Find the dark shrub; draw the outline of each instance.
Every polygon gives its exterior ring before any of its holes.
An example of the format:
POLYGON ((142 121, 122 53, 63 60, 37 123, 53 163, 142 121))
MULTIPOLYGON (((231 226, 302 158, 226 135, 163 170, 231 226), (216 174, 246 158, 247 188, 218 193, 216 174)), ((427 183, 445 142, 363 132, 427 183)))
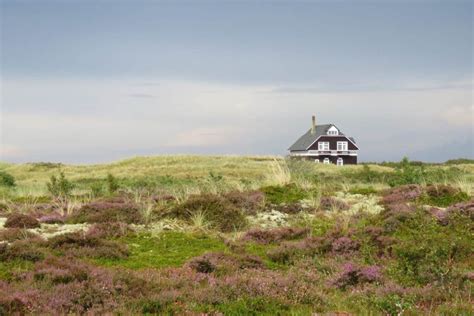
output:
POLYGON ((356 241, 348 237, 341 237, 334 240, 331 245, 332 251, 336 253, 344 254, 348 254, 356 251, 360 248, 360 244, 356 241))
POLYGON ((134 231, 127 223, 115 222, 109 223, 97 223, 92 226, 88 229, 87 234, 89 237, 100 238, 116 238, 124 236, 134 231))
POLYGON ((266 244, 278 242, 285 240, 298 239, 306 236, 309 234, 310 230, 307 228, 282 227, 269 230, 254 229, 247 232, 245 234, 242 238, 242 240, 246 241, 250 240, 259 243, 266 244))
POLYGON ((36 228, 40 227, 40 224, 38 220, 32 216, 24 214, 14 213, 7 217, 4 227, 11 228, 36 228))
POLYGON ((449 215, 456 214, 458 214, 469 217, 472 220, 474 220, 474 199, 470 201, 461 203, 458 203, 449 207, 446 211, 449 215))
POLYGON ((0 186, 13 187, 15 186, 15 178, 10 174, 5 171, 0 171, 0 186))
POLYGON ((192 196, 184 203, 176 206, 169 212, 165 215, 188 220, 195 214, 199 212, 203 212, 207 220, 211 221, 211 226, 225 232, 233 231, 235 229, 241 229, 246 226, 247 222, 243 212, 227 200, 220 196, 209 194, 202 195, 196 195, 192 196))
POLYGON ((57 213, 53 213, 49 214, 41 216, 38 218, 39 222, 49 224, 60 224, 64 223, 64 217, 57 213))
POLYGON ((362 267, 358 265, 351 262, 347 262, 349 263, 344 264, 342 270, 338 276, 332 281, 333 285, 337 287, 342 289, 362 283, 369 283, 377 281, 381 278, 380 268, 376 266, 372 266, 362 267))
POLYGON ((261 188, 261 190, 265 195, 266 199, 271 203, 275 204, 288 203, 298 202, 306 197, 306 193, 295 184, 291 183, 284 186, 269 186, 261 188))
POLYGON ((422 188, 418 185, 405 185, 399 187, 388 190, 384 192, 384 196, 382 200, 382 204, 387 205, 393 204, 404 203, 410 201, 414 201, 421 196, 423 192, 422 188))
POLYGON ((469 195, 464 192, 460 191, 459 189, 444 185, 430 185, 425 189, 425 193, 420 199, 421 202, 426 204, 443 207, 446 207, 456 203, 467 201, 469 200, 469 195))
POLYGON ((221 274, 243 269, 259 269, 264 268, 264 264, 260 258, 256 256, 227 254, 223 253, 208 253, 201 256, 193 258, 189 262, 188 260, 187 266, 196 271, 202 273, 208 273, 217 272, 221 274))
POLYGON ((21 228, 7 228, 9 229, 4 229, 0 230, 0 241, 6 241, 11 242, 17 240, 21 240, 31 238, 33 238, 37 236, 37 234, 28 231, 28 230, 21 228))
POLYGON ((298 202, 294 202, 290 203, 274 205, 271 205, 271 209, 273 209, 282 213, 291 214, 296 214, 301 212, 302 210, 303 212, 303 206, 298 202))
POLYGON ((38 261, 43 258, 43 254, 33 242, 22 240, 17 240, 9 245, 5 243, 0 243, 0 261, 6 261, 18 259, 22 260, 31 261, 38 261))
POLYGON ((94 236, 93 236, 79 232, 75 233, 71 233, 55 236, 48 241, 48 246, 54 249, 64 251, 74 256, 80 256, 96 258, 106 258, 115 259, 127 257, 129 253, 127 246, 113 241, 102 240, 94 236))
POLYGON ((294 262, 294 259, 305 257, 311 257, 318 253, 324 252, 330 249, 330 244, 328 245, 326 240, 321 237, 308 237, 301 241, 285 242, 279 246, 268 251, 267 255, 272 261, 286 264, 294 262))
POLYGON ((83 206, 69 217, 69 221, 73 223, 101 223, 116 222, 133 223, 138 224, 143 223, 143 218, 139 209, 135 204, 128 202, 123 203, 123 199, 118 202, 112 201, 102 201, 89 203, 83 206))
POLYGON ((224 197, 226 199, 232 204, 236 207, 244 211, 249 214, 255 214, 260 210, 264 208, 265 196, 261 191, 248 191, 242 192, 238 191, 234 191, 225 194, 224 197))
POLYGON ((319 209, 325 211, 339 210, 338 211, 348 210, 350 207, 348 204, 343 201, 337 199, 332 197, 322 197, 320 201, 319 209))

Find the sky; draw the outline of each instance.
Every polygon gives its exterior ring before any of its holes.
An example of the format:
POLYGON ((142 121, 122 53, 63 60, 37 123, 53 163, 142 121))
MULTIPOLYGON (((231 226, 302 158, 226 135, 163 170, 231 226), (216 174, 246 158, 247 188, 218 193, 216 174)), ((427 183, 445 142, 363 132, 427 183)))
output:
POLYGON ((316 116, 317 123, 335 123, 345 134, 355 138, 360 148, 359 159, 363 161, 392 161, 407 156, 411 159, 439 162, 458 157, 474 158, 473 53, 473 3, 469 1, 205 1, 92 1, 0 0, 0 161, 17 162, 45 161, 75 163, 99 163, 140 155, 191 154, 285 155, 289 146, 311 127, 311 114, 316 116))

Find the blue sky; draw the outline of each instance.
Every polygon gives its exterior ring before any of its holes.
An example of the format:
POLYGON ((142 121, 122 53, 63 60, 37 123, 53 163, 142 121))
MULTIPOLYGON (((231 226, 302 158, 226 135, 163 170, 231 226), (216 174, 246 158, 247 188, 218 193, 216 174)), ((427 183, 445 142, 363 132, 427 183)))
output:
POLYGON ((160 1, 3 1, 1 5, 1 159, 14 162, 33 161, 102 162, 134 155, 174 153, 231 154, 284 154, 289 145, 309 127, 311 114, 315 114, 319 123, 333 122, 359 142, 362 160, 396 160, 407 154, 414 159, 438 161, 461 156, 473 158, 473 121, 472 78, 473 64, 472 1, 383 1, 379 2, 343 1, 274 2, 160 1))

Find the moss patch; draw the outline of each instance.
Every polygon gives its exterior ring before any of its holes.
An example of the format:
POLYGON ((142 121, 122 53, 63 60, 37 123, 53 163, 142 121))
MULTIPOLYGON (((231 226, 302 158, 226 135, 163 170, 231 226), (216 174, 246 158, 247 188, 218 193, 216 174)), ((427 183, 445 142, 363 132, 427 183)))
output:
POLYGON ((130 250, 130 255, 125 259, 114 260, 106 259, 99 259, 94 262, 106 266, 120 266, 133 269, 150 268, 176 267, 181 265, 191 258, 201 255, 206 252, 212 251, 225 250, 225 246, 222 241, 216 239, 208 236, 188 234, 177 232, 169 232, 158 235, 160 236, 154 237, 149 234, 142 234, 120 238, 119 241, 126 243, 130 250))

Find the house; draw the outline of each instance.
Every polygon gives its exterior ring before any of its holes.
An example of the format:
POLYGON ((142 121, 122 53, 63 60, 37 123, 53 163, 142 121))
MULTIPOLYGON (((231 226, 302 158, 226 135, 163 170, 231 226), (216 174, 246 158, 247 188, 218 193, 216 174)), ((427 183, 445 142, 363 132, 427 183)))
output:
POLYGON ((343 134, 339 128, 333 124, 316 125, 316 119, 314 115, 312 118, 312 127, 303 135, 288 149, 290 152, 290 157, 315 161, 316 163, 335 164, 341 166, 347 164, 357 164, 357 158, 359 149, 354 139, 343 134))

